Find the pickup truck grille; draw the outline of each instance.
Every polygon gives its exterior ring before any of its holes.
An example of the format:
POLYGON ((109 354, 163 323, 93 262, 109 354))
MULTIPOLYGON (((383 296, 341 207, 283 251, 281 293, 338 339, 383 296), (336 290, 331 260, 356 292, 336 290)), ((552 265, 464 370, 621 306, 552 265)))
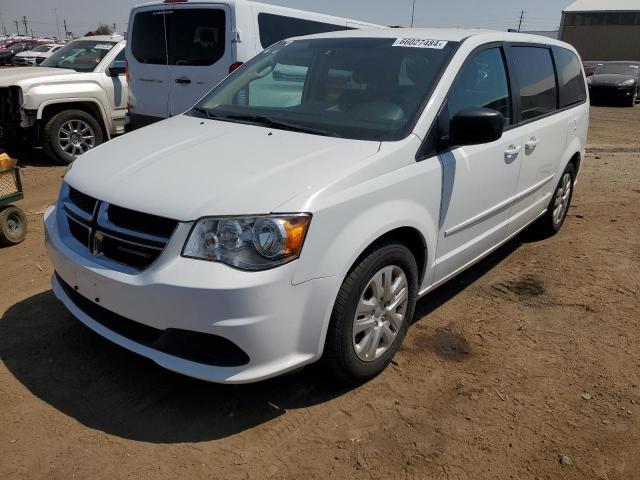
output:
POLYGON ((22 93, 19 87, 11 86, 13 87, 0 87, 0 124, 8 125, 14 123, 20 124, 20 108, 22 101, 22 93))
POLYGON ((69 233, 79 243, 87 254, 94 257, 105 258, 138 271, 142 271, 149 267, 163 252, 178 224, 178 221, 131 210, 104 202, 87 195, 65 184, 61 197, 62 209, 65 215, 69 233))

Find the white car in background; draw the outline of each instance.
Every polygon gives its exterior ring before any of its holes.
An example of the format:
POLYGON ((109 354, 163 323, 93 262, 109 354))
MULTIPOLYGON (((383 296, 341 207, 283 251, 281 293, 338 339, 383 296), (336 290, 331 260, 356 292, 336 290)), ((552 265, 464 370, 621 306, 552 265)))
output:
POLYGON ((577 51, 566 43, 532 35, 460 29, 381 29, 330 33, 283 41, 267 49, 220 83, 190 111, 123 136, 79 158, 65 176, 59 199, 45 214, 46 244, 55 272, 52 280, 54 293, 77 318, 99 334, 174 371, 214 382, 239 383, 257 381, 288 372, 324 358, 327 368, 343 381, 360 382, 378 374, 391 362, 412 323, 417 299, 459 274, 529 226, 542 237, 556 234, 564 223, 586 146, 589 112, 586 80, 577 51))
POLYGON ((121 35, 84 37, 69 43, 55 52, 38 67, 28 67, 0 70, 0 144, 23 143, 30 146, 42 146, 49 157, 55 161, 66 164, 117 134, 124 133, 124 118, 126 111, 128 91, 125 69, 125 41, 121 35))
POLYGON ((31 50, 22 52, 15 55, 12 60, 14 65, 19 66, 27 66, 40 65, 45 59, 49 58, 52 54, 61 49, 65 45, 57 44, 44 44, 46 45, 41 45, 31 50))

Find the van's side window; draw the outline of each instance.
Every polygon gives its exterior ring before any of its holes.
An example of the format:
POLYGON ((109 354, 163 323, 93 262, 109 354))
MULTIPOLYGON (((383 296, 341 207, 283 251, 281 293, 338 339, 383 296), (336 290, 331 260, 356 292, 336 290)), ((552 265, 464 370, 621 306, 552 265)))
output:
POLYGON ((258 18, 259 34, 262 47, 266 49, 272 45, 282 40, 289 38, 327 32, 346 30, 351 30, 351 28, 341 25, 330 24, 314 21, 278 15, 263 13, 259 13, 258 18))
POLYGON ((558 93, 555 72, 550 49, 541 47, 525 47, 517 46, 512 49, 514 59, 515 71, 520 87, 521 109, 521 121, 527 121, 552 112, 558 108, 557 101, 558 93))
POLYGON ((583 103, 587 97, 584 76, 580 62, 577 56, 570 50, 563 48, 556 48, 554 52, 560 87, 560 108, 562 108, 577 104, 583 103))
POLYGON ((466 63, 455 82, 449 95, 448 103, 449 113, 452 118, 461 110, 470 107, 483 107, 499 111, 504 115, 506 125, 512 125, 512 104, 507 73, 501 48, 490 48, 479 53, 466 63))

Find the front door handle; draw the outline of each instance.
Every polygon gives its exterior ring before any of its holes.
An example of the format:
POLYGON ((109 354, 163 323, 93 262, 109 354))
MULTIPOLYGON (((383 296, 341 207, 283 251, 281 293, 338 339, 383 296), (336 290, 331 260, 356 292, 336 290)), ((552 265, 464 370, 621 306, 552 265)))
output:
POLYGON ((516 156, 520 153, 522 148, 519 146, 514 145, 510 145, 506 151, 505 150, 505 155, 508 156, 516 156))
POLYGON ((186 78, 182 77, 184 78, 179 78, 175 79, 175 83, 180 84, 191 84, 191 80, 188 78, 186 78))
POLYGON ((527 154, 533 153, 533 152, 536 148, 539 142, 539 140, 535 137, 531 137, 530 141, 526 142, 525 146, 527 154))

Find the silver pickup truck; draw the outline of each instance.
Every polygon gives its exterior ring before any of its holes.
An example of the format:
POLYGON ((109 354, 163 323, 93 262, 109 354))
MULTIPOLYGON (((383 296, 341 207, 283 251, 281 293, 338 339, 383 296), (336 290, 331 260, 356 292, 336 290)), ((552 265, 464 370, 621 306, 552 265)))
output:
POLYGON ((125 73, 125 41, 121 35, 85 37, 71 42, 43 62, 40 67, 0 69, 0 144, 7 145, 23 143, 42 147, 50 158, 61 163, 70 163, 78 156, 124 131, 124 119, 127 107, 128 89, 125 73))

